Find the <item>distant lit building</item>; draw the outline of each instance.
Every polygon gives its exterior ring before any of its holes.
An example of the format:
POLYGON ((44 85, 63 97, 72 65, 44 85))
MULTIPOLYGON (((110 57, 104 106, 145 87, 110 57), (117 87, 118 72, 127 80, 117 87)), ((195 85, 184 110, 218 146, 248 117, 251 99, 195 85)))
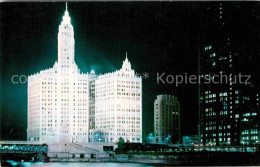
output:
POLYGON ((257 106, 256 87, 253 83, 249 84, 240 84, 237 77, 239 73, 246 74, 252 74, 252 72, 246 68, 249 65, 254 63, 254 55, 246 55, 240 46, 233 33, 235 28, 232 23, 233 18, 232 17, 232 5, 220 2, 220 3, 205 4, 203 11, 205 11, 200 24, 200 64, 199 68, 200 74, 204 79, 207 77, 220 76, 214 80, 220 82, 222 77, 222 84, 216 84, 212 82, 206 83, 202 80, 199 91, 200 103, 200 138, 203 145, 208 146, 230 145, 257 144, 259 141, 259 121, 259 106, 257 106))
POLYGON ((58 60, 52 68, 40 71, 41 72, 28 77, 28 129, 27 140, 32 141, 38 141, 44 143, 53 143, 58 142, 66 143, 71 142, 75 143, 94 142, 116 142, 121 136, 125 141, 134 142, 142 142, 142 81, 141 77, 137 76, 132 68, 127 56, 121 69, 114 72, 101 75, 96 75, 94 69, 88 74, 81 73, 76 64, 74 58, 75 47, 74 32, 69 13, 66 6, 66 10, 59 28, 58 39, 58 60))
MULTIPOLYGON (((250 93, 252 93, 250 95, 246 96, 240 96, 241 100, 241 104, 240 105, 242 108, 243 112, 241 112, 240 117, 240 144, 245 145, 259 145, 260 139, 260 115, 259 96, 259 92, 258 92, 253 89, 250 93)), ((241 94, 244 93, 243 91, 241 94)), ((245 92, 247 93, 249 93, 249 92, 245 92)))
POLYGON ((179 143, 180 141, 180 104, 176 97, 175 97, 171 95, 158 95, 157 98, 154 103, 154 142, 157 143, 161 144, 172 143, 179 143))

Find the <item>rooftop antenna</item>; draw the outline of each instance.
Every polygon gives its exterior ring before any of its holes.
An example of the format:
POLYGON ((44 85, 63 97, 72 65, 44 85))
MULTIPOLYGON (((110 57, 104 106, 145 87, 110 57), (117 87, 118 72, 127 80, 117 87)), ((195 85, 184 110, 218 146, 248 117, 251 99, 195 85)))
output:
POLYGON ((68 11, 67 8, 67 1, 66 4, 66 11, 68 11))

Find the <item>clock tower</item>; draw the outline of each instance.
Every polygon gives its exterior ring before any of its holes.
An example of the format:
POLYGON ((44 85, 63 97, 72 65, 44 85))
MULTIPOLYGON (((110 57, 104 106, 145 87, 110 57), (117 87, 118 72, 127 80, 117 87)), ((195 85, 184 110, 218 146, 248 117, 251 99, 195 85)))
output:
POLYGON ((66 4, 66 10, 64 14, 63 19, 60 25, 59 24, 58 41, 58 62, 61 68, 70 68, 75 64, 74 59, 74 50, 75 46, 74 33, 73 27, 71 23, 71 19, 67 8, 67 2, 66 4))

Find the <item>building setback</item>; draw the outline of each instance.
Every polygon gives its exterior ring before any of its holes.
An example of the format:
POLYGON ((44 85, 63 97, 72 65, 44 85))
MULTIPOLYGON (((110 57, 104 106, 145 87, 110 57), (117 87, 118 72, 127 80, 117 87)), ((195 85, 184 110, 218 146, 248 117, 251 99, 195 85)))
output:
POLYGON ((177 98, 171 95, 158 95, 157 98, 154 103, 154 142, 159 144, 178 143, 180 142, 180 104, 177 98))
POLYGON ((28 127, 27 140, 32 141, 38 141, 44 143, 50 143, 61 142, 66 143, 71 142, 76 143, 93 142, 97 141, 102 142, 116 142, 121 136, 125 141, 138 142, 142 142, 142 82, 141 77, 136 76, 127 57, 123 64, 122 69, 115 72, 102 75, 96 75, 93 69, 90 73, 85 74, 80 71, 75 62, 74 57, 75 47, 74 32, 69 13, 66 6, 66 10, 59 28, 58 39, 58 60, 53 67, 42 71, 28 77, 28 127))

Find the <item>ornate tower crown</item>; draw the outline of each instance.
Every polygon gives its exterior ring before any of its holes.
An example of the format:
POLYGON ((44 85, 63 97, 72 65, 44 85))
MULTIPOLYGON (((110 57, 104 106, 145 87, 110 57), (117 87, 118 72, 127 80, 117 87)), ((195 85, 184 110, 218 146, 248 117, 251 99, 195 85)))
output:
POLYGON ((66 4, 66 8, 63 18, 63 22, 66 24, 71 24, 70 19, 71 19, 69 15, 67 4, 67 1, 66 4))
POLYGON ((135 76, 135 72, 134 71, 131 67, 131 64, 127 57, 127 53, 126 52, 126 57, 124 61, 123 60, 123 64, 121 70, 120 70, 122 75, 126 76, 133 77, 135 76))
POLYGON ((74 33, 73 27, 71 23, 71 19, 69 15, 67 4, 66 2, 66 9, 63 16, 61 24, 59 25, 58 42, 58 62, 63 68, 67 68, 71 67, 72 64, 74 64, 74 50, 75 46, 74 33))
POLYGON ((122 69, 125 71, 131 71, 131 64, 128 59, 127 56, 127 51, 126 53, 126 57, 124 61, 123 62, 122 69))

